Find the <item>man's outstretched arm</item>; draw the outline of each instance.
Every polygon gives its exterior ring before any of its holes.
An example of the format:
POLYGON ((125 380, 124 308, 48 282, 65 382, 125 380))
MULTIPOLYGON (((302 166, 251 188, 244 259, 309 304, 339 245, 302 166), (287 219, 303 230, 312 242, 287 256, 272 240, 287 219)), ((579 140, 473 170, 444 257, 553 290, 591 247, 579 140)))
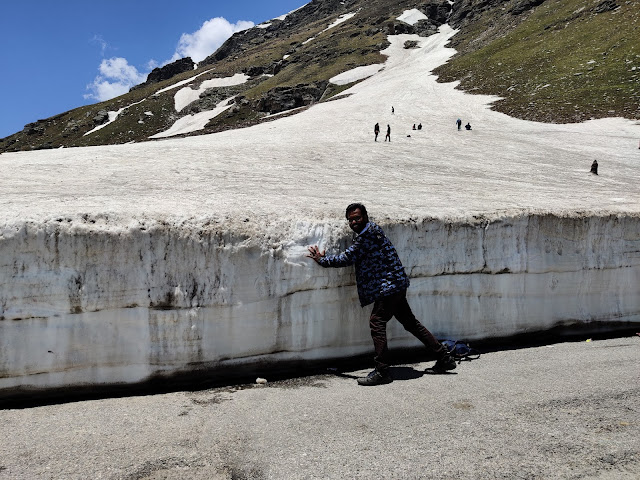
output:
POLYGON ((310 253, 306 256, 315 260, 320 265, 324 267, 343 267, 353 265, 356 260, 357 252, 359 248, 359 242, 357 242, 343 252, 337 255, 326 255, 324 249, 321 253, 317 246, 308 247, 310 253))

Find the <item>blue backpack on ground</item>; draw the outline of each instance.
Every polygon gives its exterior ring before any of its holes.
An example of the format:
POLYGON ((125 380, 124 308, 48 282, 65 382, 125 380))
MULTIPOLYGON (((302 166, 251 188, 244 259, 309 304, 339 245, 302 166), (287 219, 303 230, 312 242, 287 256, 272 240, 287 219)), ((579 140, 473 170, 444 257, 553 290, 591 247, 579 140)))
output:
POLYGON ((454 359, 460 363, 464 360, 474 360, 479 359, 481 353, 477 350, 472 348, 467 344, 461 341, 445 340, 441 340, 440 342, 454 359))

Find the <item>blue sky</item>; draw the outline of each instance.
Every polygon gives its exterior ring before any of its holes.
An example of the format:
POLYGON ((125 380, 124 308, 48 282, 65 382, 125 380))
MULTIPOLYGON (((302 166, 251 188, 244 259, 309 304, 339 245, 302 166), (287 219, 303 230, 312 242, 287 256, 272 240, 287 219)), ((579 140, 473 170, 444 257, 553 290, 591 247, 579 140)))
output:
POLYGON ((236 30, 268 20, 296 9, 310 0, 112 0, 104 3, 81 0, 32 0, 28 2, 6 0, 2 2, 0 21, 0 139, 21 130, 25 124, 113 96, 144 80, 153 67, 184 56, 196 57, 211 53, 236 30))

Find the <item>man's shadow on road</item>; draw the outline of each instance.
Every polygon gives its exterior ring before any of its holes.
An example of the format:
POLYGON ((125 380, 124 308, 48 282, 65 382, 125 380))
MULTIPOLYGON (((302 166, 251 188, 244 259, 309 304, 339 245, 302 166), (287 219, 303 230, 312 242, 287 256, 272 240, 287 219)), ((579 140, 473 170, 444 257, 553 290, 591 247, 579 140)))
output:
MULTIPOLYGON (((399 381, 414 380, 420 378, 425 375, 457 375, 457 372, 451 371, 440 373, 434 372, 432 368, 430 367, 423 370, 418 370, 412 367, 402 366, 398 367, 390 367, 390 374, 394 381, 399 381)), ((348 373, 341 372, 336 369, 329 369, 331 374, 344 378, 354 379, 363 378, 359 376, 348 373)))
POLYGON ((402 366, 400 367, 391 367, 391 375, 394 380, 413 380, 421 377, 425 375, 457 375, 457 372, 451 371, 440 373, 436 372, 430 367, 423 370, 418 370, 411 367, 402 366))

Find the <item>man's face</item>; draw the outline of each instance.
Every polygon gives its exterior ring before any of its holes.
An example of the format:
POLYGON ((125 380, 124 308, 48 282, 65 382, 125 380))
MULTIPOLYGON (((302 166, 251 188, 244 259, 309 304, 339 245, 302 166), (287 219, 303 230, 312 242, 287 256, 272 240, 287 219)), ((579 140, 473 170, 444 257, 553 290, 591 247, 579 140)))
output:
POLYGON ((360 208, 356 208, 356 209, 350 212, 347 217, 350 228, 356 233, 358 234, 364 229, 366 225, 366 221, 361 212, 360 208))

